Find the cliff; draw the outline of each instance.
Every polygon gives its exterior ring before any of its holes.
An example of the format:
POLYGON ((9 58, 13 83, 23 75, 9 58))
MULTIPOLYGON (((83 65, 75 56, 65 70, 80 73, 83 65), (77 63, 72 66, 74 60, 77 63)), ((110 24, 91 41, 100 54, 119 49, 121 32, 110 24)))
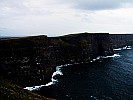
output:
POLYGON ((82 34, 78 34, 68 35, 59 37, 55 37, 49 38, 48 37, 50 45, 49 43, 50 50, 52 50, 52 58, 54 55, 54 60, 56 65, 60 65, 64 64, 78 62, 76 63, 83 62, 88 62, 94 58, 98 57, 96 56, 101 56, 112 55, 113 53, 112 47, 109 40, 109 34, 107 33, 100 34, 100 33, 95 34, 89 33, 84 33, 82 34))
POLYGON ((49 81, 51 81, 50 76, 51 78, 52 74, 55 70, 55 65, 53 69, 53 63, 48 59, 52 59, 48 57, 49 53, 48 48, 47 37, 45 36, 37 36, 35 37, 28 37, 20 38, 2 39, 0 41, 0 62, 1 66, 0 75, 4 76, 4 77, 9 79, 14 82, 24 87, 27 85, 29 86, 33 85, 46 83, 49 81))
POLYGON ((133 44, 133 41, 131 37, 129 37, 133 35, 110 35, 107 33, 82 33, 78 34, 74 34, 57 37, 37 36, 28 37, 20 38, 0 39, 0 64, 1 68, 0 72, 0 76, 2 76, 17 84, 18 84, 23 87, 28 86, 32 86, 36 85, 45 84, 51 81, 51 77, 56 68, 56 66, 64 64, 73 63, 78 62, 76 63, 84 62, 88 62, 97 57, 98 56, 102 56, 113 55, 113 48, 117 48, 122 46, 131 45, 133 44))
POLYGON ((109 38, 110 37, 111 44, 113 48, 118 48, 123 47, 129 45, 133 45, 133 34, 110 34, 109 38))

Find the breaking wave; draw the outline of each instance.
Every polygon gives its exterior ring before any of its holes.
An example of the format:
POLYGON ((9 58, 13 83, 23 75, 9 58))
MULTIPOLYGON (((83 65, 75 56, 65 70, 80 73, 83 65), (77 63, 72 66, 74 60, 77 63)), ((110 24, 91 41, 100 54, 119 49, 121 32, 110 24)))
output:
POLYGON ((132 49, 131 46, 125 46, 125 47, 113 49, 113 50, 117 51, 124 50, 128 50, 132 49))
POLYGON ((55 78, 56 76, 63 75, 63 74, 60 69, 61 69, 62 66, 57 66, 56 68, 56 72, 53 73, 51 80, 52 81, 44 85, 35 86, 23 88, 30 91, 38 90, 43 87, 45 86, 49 86, 57 83, 55 82, 58 82, 58 79, 55 78))
MULTIPOLYGON (((30 91, 38 90, 43 87, 45 86, 49 86, 57 83, 58 82, 58 78, 55 77, 58 76, 62 76, 63 74, 61 70, 61 67, 67 66, 80 64, 84 63, 88 63, 89 62, 85 62, 77 63, 76 62, 73 64, 67 64, 59 66, 56 67, 56 70, 53 74, 51 80, 52 81, 44 85, 35 86, 23 88, 30 91)), ((101 59, 106 58, 110 58, 119 57, 122 55, 116 54, 109 56, 99 56, 96 58, 90 61, 90 62, 94 62, 101 59)), ((131 46, 126 46, 122 48, 113 49, 116 50, 123 50, 128 49, 126 50, 132 49, 131 46)))

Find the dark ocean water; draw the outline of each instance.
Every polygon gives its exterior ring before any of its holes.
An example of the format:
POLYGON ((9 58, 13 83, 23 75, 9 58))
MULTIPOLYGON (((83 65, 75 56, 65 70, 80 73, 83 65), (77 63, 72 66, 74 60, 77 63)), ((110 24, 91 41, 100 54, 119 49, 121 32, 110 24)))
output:
POLYGON ((63 75, 59 80, 58 78, 58 83, 56 83, 51 92, 52 95, 58 100, 133 100, 133 50, 124 50, 116 52, 118 53, 122 56, 118 57, 115 57, 111 58, 103 59, 90 63, 73 65, 61 67, 60 69, 63 74, 63 75))
POLYGON ((57 99, 58 100, 133 100, 133 49, 129 50, 126 50, 116 51, 116 54, 119 54, 114 57, 112 57, 100 59, 90 63, 84 63, 80 64, 59 66, 58 65, 57 70, 54 74, 53 72, 52 81, 52 82, 46 85, 42 85, 42 87, 38 92, 38 93, 47 97, 53 97, 57 99), (61 77, 57 75, 62 75, 61 77), (54 85, 49 85, 52 84, 55 83, 54 85), (57 80, 53 79, 56 78, 57 80))

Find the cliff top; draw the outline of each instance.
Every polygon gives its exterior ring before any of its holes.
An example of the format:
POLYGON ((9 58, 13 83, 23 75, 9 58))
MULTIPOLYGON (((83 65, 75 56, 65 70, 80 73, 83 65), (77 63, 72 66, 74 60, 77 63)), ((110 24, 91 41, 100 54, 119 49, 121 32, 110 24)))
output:
POLYGON ((27 39, 42 39, 48 37, 45 35, 39 35, 37 36, 31 36, 19 37, 12 37, 4 38, 0 38, 0 42, 2 40, 15 40, 22 39, 20 40, 27 39))

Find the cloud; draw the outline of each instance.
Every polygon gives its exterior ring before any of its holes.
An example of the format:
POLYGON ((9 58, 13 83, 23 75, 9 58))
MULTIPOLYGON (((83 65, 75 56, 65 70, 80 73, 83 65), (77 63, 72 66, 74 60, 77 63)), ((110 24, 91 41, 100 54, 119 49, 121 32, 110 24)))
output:
POLYGON ((65 3, 68 3, 74 5, 72 7, 76 9, 91 10, 102 10, 115 9, 123 7, 128 5, 133 4, 133 0, 64 0, 65 3))
POLYGON ((115 9, 127 6, 128 5, 133 4, 133 0, 51 0, 53 1, 49 0, 1 0, 0 5, 0 9, 1 15, 0 13, 0 18, 15 18, 20 16, 39 15, 43 16, 47 15, 56 14, 63 14, 67 12, 73 12, 69 10, 75 10, 79 11, 80 9, 82 10, 91 11, 108 10, 115 9))
POLYGON ((65 9, 69 9, 69 6, 64 3, 54 1, 44 0, 1 0, 0 5, 0 13, 1 11, 0 17, 10 17, 21 16, 25 15, 23 16, 30 15, 41 15, 43 16, 56 13, 63 11, 65 9))
MULTIPOLYGON (((8 32, 13 34, 14 35, 20 34, 23 33, 22 35, 29 35, 46 34, 50 36, 61 35, 68 33, 81 32, 87 31, 90 32, 129 32, 133 31, 133 28, 131 28, 133 25, 133 15, 132 13, 133 9, 131 6, 133 2, 132 0, 0 0, 0 27, 4 27, 6 31, 5 33, 3 30, 3 34, 7 34, 8 36, 8 32), (8 29, 15 30, 12 32, 7 31, 8 29)), ((2 33, 1 31, 0 34, 2 33)))

